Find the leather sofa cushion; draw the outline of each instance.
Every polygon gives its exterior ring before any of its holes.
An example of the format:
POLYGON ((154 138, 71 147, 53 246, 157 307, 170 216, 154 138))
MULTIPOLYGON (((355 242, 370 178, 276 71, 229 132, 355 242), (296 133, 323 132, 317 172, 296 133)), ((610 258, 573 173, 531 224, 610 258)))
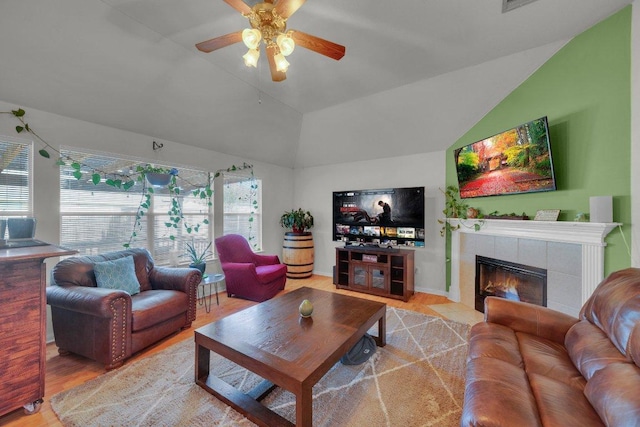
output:
POLYGON ((576 388, 561 381, 537 374, 529 374, 529 381, 538 406, 540 417, 544 426, 571 426, 588 427, 592 426, 597 427, 604 425, 591 405, 585 396, 582 389, 576 388))
POLYGON ((579 390, 583 390, 586 382, 579 371, 574 367, 564 346, 549 340, 531 335, 522 333, 515 333, 519 341, 521 354, 524 362, 526 371, 528 375, 536 374, 545 376, 559 380, 579 390))
POLYGON ((622 354, 626 354, 629 337, 635 325, 640 324, 640 282, 637 269, 630 268, 613 273, 602 283, 598 287, 582 308, 580 314, 580 319, 585 319, 602 329, 612 342, 622 354))
POLYGON ((622 426, 627 427, 640 426, 640 390, 638 386, 640 382, 640 368, 630 363, 614 363, 596 372, 585 387, 585 394, 589 401, 605 424, 609 426, 622 426))
POLYGON ((188 295, 182 292, 169 290, 149 290, 135 295, 131 297, 132 303, 132 331, 135 332, 151 327, 166 320, 185 312, 188 305, 188 295))
POLYGON ((573 363, 587 380, 590 380, 594 373, 611 363, 628 362, 627 358, 619 352, 602 330, 585 320, 583 320, 574 325, 568 332, 565 339, 565 346, 573 363))
POLYGON ((271 282, 275 280, 281 279, 283 275, 283 270, 285 275, 287 268, 285 264, 271 264, 273 265, 256 266, 256 273, 261 282, 264 284, 271 282))
POLYGON ((480 357, 489 357, 499 359, 521 368, 523 367, 523 363, 515 333, 512 329, 498 324, 481 322, 474 325, 471 331, 469 345, 468 361, 480 357))
POLYGON ((538 414, 538 410, 527 376, 523 370, 505 361, 488 357, 481 357, 468 361, 466 373, 467 373, 464 398, 465 403, 460 424, 462 426, 470 426, 497 427, 512 426, 525 427, 542 425, 538 414))

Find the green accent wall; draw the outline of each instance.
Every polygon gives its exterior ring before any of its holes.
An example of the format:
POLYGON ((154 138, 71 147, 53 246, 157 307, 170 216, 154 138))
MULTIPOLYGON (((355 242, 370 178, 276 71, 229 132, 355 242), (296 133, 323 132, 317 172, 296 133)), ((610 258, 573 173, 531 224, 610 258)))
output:
MULTIPOLYGON (((455 149, 493 135, 528 121, 544 116, 548 117, 554 167, 558 191, 466 199, 465 202, 486 214, 495 211, 502 214, 525 212, 532 219, 539 209, 561 209, 560 221, 572 221, 578 212, 589 213, 589 197, 594 196, 613 195, 614 222, 624 223, 623 233, 630 246, 631 201, 630 176, 631 140, 631 5, 574 38, 508 96, 447 150, 446 185, 458 185, 453 154, 455 149)), ((630 255, 620 230, 613 230, 606 240, 605 261, 605 274, 631 266, 630 255)))

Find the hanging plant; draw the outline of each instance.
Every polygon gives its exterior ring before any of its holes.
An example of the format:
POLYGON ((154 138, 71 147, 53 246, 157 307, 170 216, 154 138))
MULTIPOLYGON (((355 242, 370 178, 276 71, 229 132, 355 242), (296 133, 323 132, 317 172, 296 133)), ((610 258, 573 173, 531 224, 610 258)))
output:
MULTIPOLYGON (((141 198, 138 206, 132 231, 127 242, 123 244, 124 248, 129 248, 143 225, 142 220, 151 207, 152 197, 156 191, 153 185, 149 185, 149 176, 161 174, 170 176, 165 185, 171 201, 168 213, 169 218, 165 226, 176 231, 181 225, 187 233, 198 232, 202 224, 210 224, 206 218, 200 223, 188 223, 183 214, 180 200, 181 188, 178 184, 179 172, 176 168, 157 167, 151 164, 137 165, 134 171, 129 173, 119 173, 107 172, 90 166, 67 156, 63 156, 60 151, 55 148, 38 135, 25 119, 26 111, 21 108, 10 111, 0 111, 0 114, 10 114, 21 123, 14 128, 18 134, 25 132, 30 134, 43 146, 38 151, 39 155, 47 159, 51 159, 51 152, 58 153, 56 164, 60 166, 68 166, 73 170, 72 175, 76 180, 86 179, 88 174, 90 182, 97 186, 102 184, 128 192, 137 183, 141 184, 141 198)), ((253 176, 253 165, 244 163, 240 166, 233 165, 228 168, 218 170, 213 176, 210 172, 208 182, 204 185, 195 185, 185 180, 186 187, 195 188, 190 192, 196 198, 205 201, 208 207, 212 206, 213 181, 223 173, 247 170, 251 171, 252 191, 249 195, 251 199, 250 234, 252 230, 251 226, 257 207, 256 193, 257 185, 253 176)), ((172 233, 169 238, 174 241, 176 236, 172 233)), ((251 234, 249 239, 255 239, 251 234)))

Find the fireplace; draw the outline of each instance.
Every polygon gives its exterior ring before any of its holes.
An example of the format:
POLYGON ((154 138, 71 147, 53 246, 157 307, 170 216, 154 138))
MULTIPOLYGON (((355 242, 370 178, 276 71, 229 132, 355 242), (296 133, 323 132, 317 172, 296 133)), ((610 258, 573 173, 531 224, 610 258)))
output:
POLYGON ((475 309, 484 313, 484 299, 488 296, 494 296, 546 306, 547 302, 547 270, 539 268, 476 255, 476 264, 475 287, 476 291, 475 300, 475 309))

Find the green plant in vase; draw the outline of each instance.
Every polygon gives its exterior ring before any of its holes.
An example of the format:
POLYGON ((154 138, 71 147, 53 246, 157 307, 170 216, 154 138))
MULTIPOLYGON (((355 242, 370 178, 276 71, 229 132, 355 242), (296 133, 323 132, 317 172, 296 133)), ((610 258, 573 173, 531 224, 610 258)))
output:
POLYGON ((292 230, 293 233, 303 233, 312 228, 314 224, 314 219, 312 215, 309 211, 305 211, 300 208, 296 210, 287 211, 283 214, 280 219, 280 224, 283 228, 292 230))
POLYGON ((206 268, 206 260, 207 256, 211 253, 210 248, 212 244, 210 241, 203 251, 197 250, 197 246, 193 240, 190 244, 188 241, 185 245, 187 254, 190 260, 189 268, 196 268, 201 271, 203 276, 206 268))

